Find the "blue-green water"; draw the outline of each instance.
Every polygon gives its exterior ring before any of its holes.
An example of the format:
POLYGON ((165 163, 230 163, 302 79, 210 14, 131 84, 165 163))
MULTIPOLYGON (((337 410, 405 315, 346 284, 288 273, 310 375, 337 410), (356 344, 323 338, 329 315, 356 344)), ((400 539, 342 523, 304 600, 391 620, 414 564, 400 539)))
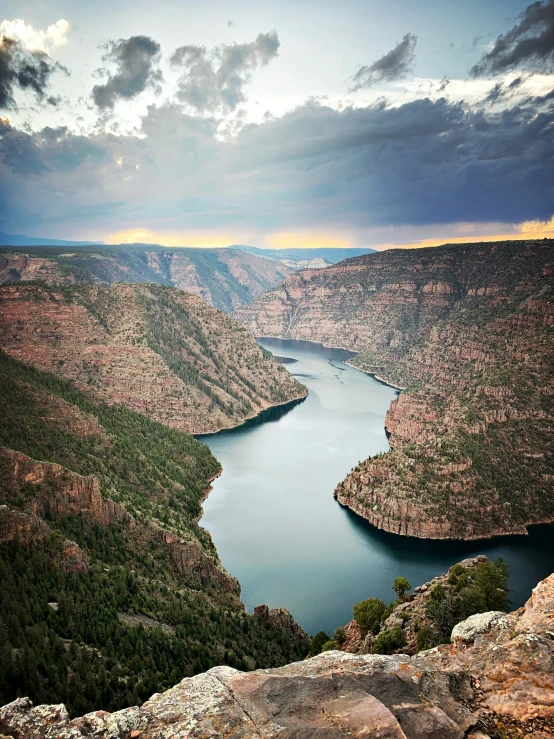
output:
POLYGON ((284 409, 275 409, 239 428, 202 438, 224 467, 205 503, 201 525, 210 531, 224 566, 241 583, 243 600, 248 610, 261 603, 288 608, 299 623, 312 634, 321 629, 330 631, 352 619, 352 605, 370 595, 392 600, 391 583, 397 575, 405 575, 414 587, 427 581, 461 559, 481 553, 493 558, 501 556, 510 564, 513 606, 522 605, 538 581, 554 571, 554 525, 533 526, 529 536, 500 537, 482 542, 433 541, 402 537, 377 530, 362 519, 337 505, 332 491, 358 461, 389 448, 384 431, 384 416, 397 391, 342 363, 349 353, 304 342, 265 339, 259 342, 275 354, 293 360, 284 366, 311 391, 306 401, 284 409))

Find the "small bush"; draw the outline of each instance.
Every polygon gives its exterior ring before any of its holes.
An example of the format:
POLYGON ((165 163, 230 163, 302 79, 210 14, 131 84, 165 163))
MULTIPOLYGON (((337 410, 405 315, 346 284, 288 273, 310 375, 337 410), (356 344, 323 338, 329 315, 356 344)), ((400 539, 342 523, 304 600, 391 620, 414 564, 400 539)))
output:
POLYGON ((319 631, 312 639, 310 645, 309 652, 309 656, 315 656, 321 652, 324 644, 330 642, 329 635, 322 631, 319 631))
POLYGON ((379 628, 380 621, 387 608, 384 602, 377 598, 370 598, 354 605, 353 612, 354 618, 359 626, 362 638, 366 636, 369 631, 373 631, 375 627, 379 628))
POLYGON ((400 627, 394 627, 393 629, 380 633, 376 639, 373 648, 373 653, 378 654, 392 654, 403 648, 407 642, 405 634, 400 627))
POLYGON ((424 650, 432 648, 440 643, 440 640, 435 632, 431 629, 427 627, 422 627, 417 633, 417 652, 424 650))

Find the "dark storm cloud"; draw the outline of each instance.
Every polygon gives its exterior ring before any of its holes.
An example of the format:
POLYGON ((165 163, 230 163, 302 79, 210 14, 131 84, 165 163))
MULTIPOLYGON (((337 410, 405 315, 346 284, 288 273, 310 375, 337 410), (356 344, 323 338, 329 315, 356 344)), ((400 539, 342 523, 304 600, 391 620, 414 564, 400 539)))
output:
POLYGON ((350 229, 373 227, 483 221, 514 222, 551 218, 554 199, 554 137, 554 95, 520 101, 496 112, 446 100, 422 99, 396 107, 381 104, 339 111, 316 103, 306 104, 280 118, 245 127, 229 145, 216 139, 218 120, 185 115, 179 106, 151 107, 142 127, 143 138, 100 134, 91 137, 75 136, 65 129, 49 129, 31 136, 8 128, 0 138, 0 198, 7 231, 25 223, 52 225, 53 219, 70 219, 76 224, 87 224, 97 212, 120 223, 144 222, 148 219, 166 219, 192 227, 228 228, 246 221, 255 228, 270 229, 332 223, 350 229))
POLYGON ((353 77, 353 84, 350 91, 355 91, 363 88, 367 88, 379 83, 394 81, 406 77, 411 71, 415 57, 415 49, 417 42, 417 37, 411 33, 407 33, 396 47, 369 66, 362 66, 353 77))
POLYGON ((209 51, 205 46, 189 45, 178 48, 170 58, 171 65, 182 70, 176 98, 201 112, 214 112, 220 110, 234 110, 245 98, 243 87, 250 81, 254 69, 266 65, 277 56, 280 44, 276 30, 268 33, 260 33, 254 41, 242 44, 220 45, 209 51))
POLYGON ((507 33, 498 37, 492 49, 483 55, 481 59, 471 70, 473 76, 477 76, 490 73, 495 74, 518 68, 523 68, 539 71, 552 71, 554 60, 554 0, 544 0, 530 5, 521 16, 521 21, 507 33))
MULTIPOLYGON (((58 69, 64 69, 61 65, 55 63, 43 52, 31 52, 23 48, 17 41, 4 35, 0 36, 0 109, 16 109, 14 93, 16 87, 30 90, 40 99, 44 98, 52 73, 58 69)), ((46 102, 53 105, 57 105, 57 98, 49 97, 46 102)))
POLYGON ((115 41, 110 41, 107 45, 107 50, 103 57, 103 61, 112 63, 116 65, 116 73, 109 76, 105 84, 95 85, 92 93, 95 104, 102 109, 112 109, 118 99, 132 99, 148 87, 158 90, 162 79, 162 74, 157 66, 160 56, 161 45, 149 37, 141 35, 115 41))

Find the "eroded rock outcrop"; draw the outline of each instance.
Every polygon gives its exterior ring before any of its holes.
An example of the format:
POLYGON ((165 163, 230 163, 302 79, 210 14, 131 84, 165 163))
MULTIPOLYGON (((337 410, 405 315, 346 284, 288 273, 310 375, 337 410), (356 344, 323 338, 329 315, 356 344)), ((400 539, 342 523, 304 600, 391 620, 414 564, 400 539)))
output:
MULTIPOLYGON (((0 446, 0 543, 17 540, 26 545, 52 534, 48 520, 59 517, 80 516, 86 521, 104 526, 118 523, 128 534, 128 545, 131 550, 141 551, 148 547, 168 552, 173 567, 180 580, 190 587, 209 586, 217 588, 222 594, 227 593, 233 603, 238 604, 240 589, 238 582, 221 567, 217 558, 208 557, 198 540, 185 538, 163 528, 159 522, 134 518, 124 507, 102 495, 99 481, 94 475, 83 477, 57 464, 34 460, 23 454, 0 446), (13 509, 14 500, 20 505, 19 509, 13 509)), ((75 570, 79 572, 79 562, 83 563, 82 571, 86 570, 86 556, 73 542, 67 542, 64 561, 75 562, 75 570)))
MULTIPOLYGON (((471 578, 477 568, 489 562, 488 558, 482 554, 475 557, 468 558, 453 566, 446 572, 415 588, 412 593, 405 595, 403 599, 395 605, 390 614, 380 625, 378 633, 389 631, 397 627, 401 628, 406 640, 405 645, 400 649, 407 654, 414 655, 418 652, 418 634, 423 630, 434 629, 435 625, 426 611, 431 602, 433 589, 438 586, 448 591, 452 582, 452 572, 463 570, 464 574, 471 578)), ((366 654, 371 653, 377 634, 367 633, 362 639, 362 634, 356 619, 345 625, 346 640, 339 647, 343 651, 359 654, 366 654)), ((478 624, 485 623, 487 614, 480 613, 473 616, 461 623, 456 633, 457 639, 467 632, 463 629, 472 630, 474 618, 478 624)), ((504 612, 494 612, 503 616, 504 612)), ((436 644, 437 640, 431 643, 436 644)))
POLYGON ((526 605, 518 611, 489 620, 485 629, 473 629, 470 641, 438 647, 413 657, 402 655, 387 656, 347 654, 335 651, 276 669, 244 673, 222 666, 183 681, 165 693, 154 695, 142 705, 110 714, 99 711, 71 721, 63 706, 34 706, 24 697, 0 709, 0 730, 18 739, 76 739, 93 736, 100 739, 204 739, 210 737, 249 739, 379 737, 383 739, 459 739, 474 737, 543 739, 554 734, 554 641, 551 628, 554 615, 554 575, 539 583, 526 605))

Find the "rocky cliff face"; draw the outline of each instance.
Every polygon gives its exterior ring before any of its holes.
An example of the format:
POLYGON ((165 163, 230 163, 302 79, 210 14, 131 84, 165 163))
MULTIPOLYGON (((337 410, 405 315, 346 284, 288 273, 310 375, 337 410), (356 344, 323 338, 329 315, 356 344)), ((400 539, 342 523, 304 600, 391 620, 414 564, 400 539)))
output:
POLYGON ((83 287, 53 289, 27 285, 0 287, 0 347, 13 357, 71 380, 78 386, 112 403, 118 403, 145 414, 169 426, 193 433, 207 433, 236 425, 267 407, 304 397, 307 391, 257 346, 247 331, 230 318, 208 306, 199 298, 172 288, 152 285, 114 285, 109 288, 83 287))
MULTIPOLYGON (((0 447, 0 471, 2 478, 0 489, 0 543, 15 540, 29 544, 51 534, 52 530, 47 521, 76 516, 92 525, 96 524, 104 527, 115 524, 125 531, 128 549, 137 554, 147 548, 166 551, 161 556, 171 563, 176 578, 183 584, 193 587, 210 585, 223 594, 227 593, 235 606, 239 606, 240 589, 237 581, 225 572, 217 560, 208 556, 198 541, 185 538, 165 529, 155 521, 135 518, 116 502, 102 497, 99 479, 92 475, 83 477, 57 464, 38 461, 4 447, 0 447)), ((75 543, 74 548, 67 547, 68 558, 79 558, 75 543)), ((86 563, 86 556, 82 554, 81 559, 86 563)))
POLYGON ((360 352, 351 364, 405 390, 392 405, 385 420, 393 452, 363 462, 335 491, 338 500, 377 526, 394 533, 430 538, 477 538, 498 533, 523 533, 528 524, 554 520, 553 461, 554 393, 554 252, 550 243, 521 242, 504 244, 463 245, 406 251, 396 250, 348 260, 326 270, 300 272, 235 314, 256 334, 311 340, 360 352))
POLYGON ((80 247, 76 249, 48 247, 0 248, 0 282, 11 282, 41 280, 51 285, 94 283, 101 285, 116 283, 156 283, 174 286, 201 297, 205 302, 228 313, 281 282, 293 270, 282 263, 234 249, 166 249, 154 247, 80 247))
POLYGON ((455 629, 451 643, 413 656, 352 655, 334 651, 277 669, 243 673, 223 666, 184 680, 167 692, 154 695, 140 707, 127 708, 116 713, 95 712, 70 721, 64 705, 35 707, 24 697, 0 709, 0 730, 17 739, 75 739, 92 736, 102 739, 172 739, 218 737, 258 739, 320 737, 327 739, 378 737, 382 739, 507 739, 543 739, 554 734, 554 643, 551 632, 554 613, 554 575, 537 585, 531 598, 523 608, 511 614, 472 617, 455 629))

